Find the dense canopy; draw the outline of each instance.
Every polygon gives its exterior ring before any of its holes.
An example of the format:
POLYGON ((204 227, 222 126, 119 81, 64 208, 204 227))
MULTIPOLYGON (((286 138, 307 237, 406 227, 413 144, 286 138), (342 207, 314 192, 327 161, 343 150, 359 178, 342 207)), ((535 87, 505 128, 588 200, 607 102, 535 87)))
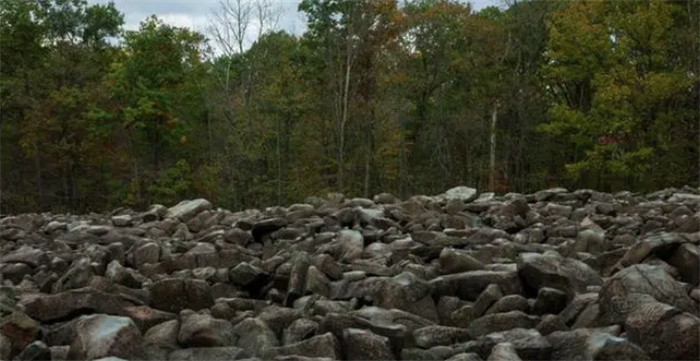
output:
POLYGON ((152 203, 172 204, 186 197, 203 197, 230 209, 292 203, 330 191, 365 197, 385 191, 399 195, 439 193, 460 183, 495 192, 526 192, 551 186, 640 191, 697 183, 699 174, 700 94, 700 2, 667 0, 623 1, 515 1, 475 12, 467 2, 451 0, 303 0, 298 8, 307 18, 307 32, 297 36, 276 29, 274 2, 267 0, 222 0, 222 10, 205 33, 171 26, 155 17, 146 18, 136 32, 123 30, 123 13, 113 4, 92 6, 84 0, 0 0, 1 212, 105 210, 120 206, 141 207, 152 203))

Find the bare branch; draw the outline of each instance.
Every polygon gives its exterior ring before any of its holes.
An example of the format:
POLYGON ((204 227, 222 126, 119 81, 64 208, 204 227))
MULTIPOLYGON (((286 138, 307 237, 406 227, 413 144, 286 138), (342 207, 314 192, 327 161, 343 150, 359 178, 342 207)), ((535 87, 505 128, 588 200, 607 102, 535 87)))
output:
POLYGON ((279 19, 283 12, 283 8, 273 0, 256 0, 255 3, 258 27, 258 40, 267 32, 276 31, 278 27, 279 19))
POLYGON ((244 45, 246 42, 248 29, 251 22, 251 15, 254 8, 252 3, 248 0, 220 0, 218 9, 210 15, 208 31, 218 46, 220 51, 226 55, 230 56, 236 53, 242 53, 244 45))

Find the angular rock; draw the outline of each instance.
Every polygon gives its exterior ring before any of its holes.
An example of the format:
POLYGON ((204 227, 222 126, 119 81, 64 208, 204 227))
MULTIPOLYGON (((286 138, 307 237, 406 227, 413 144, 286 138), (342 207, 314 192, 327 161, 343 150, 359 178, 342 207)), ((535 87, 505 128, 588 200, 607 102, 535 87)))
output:
POLYGON ((174 351, 168 355, 168 361, 220 361, 241 360, 248 359, 250 356, 246 350, 236 347, 208 347, 204 348, 190 348, 174 351))
POLYGON ((279 346, 279 342, 273 331, 262 321, 256 318, 248 318, 235 325, 233 331, 237 338, 237 346, 244 349, 253 355, 263 355, 265 350, 279 346))
POLYGON ((426 349, 438 346, 447 346, 468 341, 472 339, 472 337, 466 329, 461 328, 435 325, 436 326, 428 326, 413 331, 413 335, 416 346, 426 349))
POLYGON ((443 194, 435 198, 447 202, 451 200, 458 200, 466 203, 470 202, 474 200, 478 197, 478 192, 476 189, 464 186, 460 186, 458 187, 452 188, 447 191, 443 194))
POLYGON ((446 361, 483 361, 483 359, 476 353, 459 353, 447 359, 446 361))
POLYGON ((552 346, 552 360, 569 360, 578 361, 599 359, 606 360, 650 360, 647 354, 636 345, 623 338, 616 336, 619 331, 615 332, 609 328, 601 329, 578 329, 570 331, 561 331, 550 334, 547 338, 552 346))
POLYGON ((265 308, 258 314, 258 318, 266 324, 277 336, 281 335, 283 330, 291 325, 296 320, 304 317, 303 311, 299 310, 280 307, 276 305, 272 305, 265 308))
POLYGON ((333 359, 335 360, 340 358, 340 343, 332 333, 325 333, 297 343, 269 349, 266 350, 265 355, 260 358, 269 359, 278 356, 288 356, 292 355, 310 357, 323 357, 333 359))
POLYGON ((313 336, 319 328, 319 324, 317 322, 307 319, 297 319, 287 328, 283 331, 282 342, 283 345, 287 345, 302 341, 309 338, 313 336))
POLYGON ((305 295, 306 293, 306 280, 308 272, 308 268, 310 267, 310 261, 307 253, 301 251, 292 258, 292 264, 290 272, 287 290, 287 297, 285 303, 286 306, 291 306, 296 299, 305 295))
POLYGON ((30 295, 26 297, 20 302, 23 306, 27 315, 36 320, 43 322, 48 322, 58 320, 77 313, 86 311, 94 313, 113 315, 126 315, 126 308, 135 306, 134 303, 127 300, 122 297, 99 291, 92 288, 87 287, 85 288, 72 290, 56 294, 49 295, 43 294, 30 295))
POLYGON ((143 334, 152 327, 164 322, 177 319, 177 315, 173 313, 164 312, 145 306, 136 306, 132 307, 128 307, 124 309, 126 316, 132 319, 132 320, 143 334))
POLYGON ((530 313, 530 304, 526 298, 520 295, 511 295, 505 296, 497 300, 486 312, 486 314, 502 313, 514 311, 521 311, 526 313, 530 313))
POLYGON ((343 230, 338 233, 337 248, 338 246, 337 254, 337 258, 340 262, 349 263, 360 258, 364 249, 364 241, 361 233, 353 230, 343 230))
POLYGON ((562 318, 557 315, 548 314, 542 316, 540 323, 537 325, 536 330, 541 334, 546 336, 554 332, 561 331, 568 331, 569 329, 562 319, 562 318))
POLYGON ((108 264, 107 269, 105 273, 105 277, 111 281, 115 283, 123 285, 127 287, 134 288, 141 288, 143 284, 141 281, 137 280, 130 268, 123 267, 118 260, 113 260, 108 264))
POLYGON ((305 289, 307 293, 308 292, 325 297, 330 297, 331 292, 330 285, 330 280, 320 271, 314 266, 309 266, 307 273, 305 289))
POLYGON ((15 355, 19 353, 34 342, 39 333, 40 327, 39 323, 36 322, 20 311, 14 311, 13 313, 3 318, 0 324, 0 336, 8 347, 8 359, 10 354, 15 355))
POLYGON ((377 335, 369 331, 361 329, 349 328, 343 331, 343 347, 345 354, 343 359, 352 360, 396 360, 392 352, 389 341, 387 337, 377 335))
POLYGON ((522 292, 522 284, 517 272, 478 270, 442 276, 435 278, 429 282, 435 287, 435 296, 456 296, 463 300, 472 301, 476 300, 481 293, 491 284, 497 284, 504 295, 514 294, 518 294, 522 292))
POLYGON ((343 278, 343 270, 340 266, 330 255, 326 254, 320 254, 315 256, 312 262, 315 267, 321 271, 326 275, 332 279, 337 280, 343 278))
POLYGON ((464 251, 460 251, 449 247, 443 249, 440 253, 439 259, 440 271, 443 274, 450 274, 471 271, 484 269, 484 265, 479 261, 464 251))
POLYGON ((162 348, 174 349, 178 348, 178 337, 180 329, 180 321, 176 319, 161 323, 148 329, 144 335, 145 344, 156 346, 162 348))
POLYGON ((696 286, 700 285, 700 252, 697 245, 689 243, 682 243, 675 251, 672 256, 668 259, 668 263, 672 266, 678 269, 681 275, 681 280, 696 286))
POLYGON ((50 259, 45 251, 28 246, 24 245, 18 249, 2 256, 0 256, 0 263, 24 263, 34 268, 50 263, 50 259))
POLYGON ((683 312, 669 305, 658 302, 650 302, 640 306, 629 315, 625 321, 625 328, 629 340, 640 346, 652 359, 677 360, 688 360, 696 358, 700 353, 700 318, 689 313, 683 312))
POLYGON ((156 309, 168 312, 177 313, 185 309, 191 309, 196 311, 213 306, 214 302, 210 289, 205 281, 192 279, 166 278, 153 284, 150 290, 152 298, 150 306, 156 309))
POLYGON ((259 268, 252 265, 246 262, 242 262, 233 268, 229 271, 229 278, 232 283, 245 287, 252 285, 250 284, 258 283, 262 281, 266 278, 264 271, 259 268))
POLYGON ((406 311, 437 323, 438 319, 437 311, 432 296, 432 292, 433 288, 431 284, 420 279, 412 273, 404 272, 386 281, 382 286, 377 289, 373 296, 375 305, 387 309, 397 309, 406 311))
POLYGON ((630 307, 633 303, 628 302, 628 297, 640 297, 633 294, 648 295, 659 301, 676 307, 683 311, 693 313, 697 312, 697 307, 683 287, 670 276, 661 267, 639 264, 624 269, 607 279, 600 292, 600 305, 601 317, 605 323, 622 323, 628 314, 634 310, 630 307))
POLYGON ((547 287, 543 287, 538 290, 537 297, 532 308, 533 314, 539 315, 548 314, 557 314, 565 308, 567 304, 567 294, 564 292, 557 289, 547 287))
POLYGON ((15 360, 20 361, 36 361, 51 360, 51 350, 44 342, 40 341, 34 341, 23 350, 20 354, 15 357, 15 360))
POLYGON ((511 330, 502 332, 492 333, 484 337, 495 344, 510 343, 516 351, 518 356, 525 360, 549 360, 551 356, 552 347, 548 340, 536 330, 532 329, 515 328, 511 330))
POLYGON ((320 323, 316 332, 318 334, 322 334, 330 332, 338 338, 343 340, 343 330, 351 328, 368 330, 375 334, 388 338, 394 355, 396 356, 400 355, 401 349, 404 345, 404 341, 410 334, 407 330, 407 326, 402 324, 397 324, 390 320, 386 320, 383 322, 376 322, 360 317, 347 314, 328 313, 320 323))
POLYGON ((509 343, 501 343, 494 346, 492 352, 486 361, 522 361, 513 345, 509 343))
POLYGON ((89 257, 80 257, 72 263, 68 271, 61 276, 53 285, 52 289, 52 293, 59 293, 65 291, 82 288, 87 286, 93 276, 95 276, 95 270, 89 257))
POLYGON ((436 306, 440 322, 439 324, 447 326, 456 326, 452 319, 452 314, 459 309, 466 305, 466 301, 460 300, 459 298, 451 296, 442 296, 439 300, 436 306))
POLYGON ((511 311, 511 312, 486 315, 475 320, 468 325, 467 329, 472 336, 477 337, 483 336, 492 333, 505 331, 517 328, 524 328, 528 329, 535 328, 539 322, 539 317, 530 316, 520 311, 511 311))
POLYGON ((638 360, 642 361, 651 360, 645 351, 637 345, 624 338, 615 336, 608 334, 598 334, 593 336, 589 342, 589 354, 592 360, 611 361, 623 360, 634 361, 638 360))
POLYGON ((129 318, 97 314, 81 318, 76 325, 74 338, 67 356, 69 360, 89 360, 112 356, 127 359, 139 359, 143 354, 143 336, 136 325, 129 318))
POLYGON ((171 218, 177 218, 183 222, 186 222, 193 218, 200 213, 204 211, 212 209, 212 204, 208 201, 204 199, 196 199, 194 200, 186 200, 181 202, 175 206, 168 209, 164 216, 171 218))
POLYGON ((200 314, 192 313, 183 316, 180 329, 178 335, 178 340, 179 344, 189 347, 226 347, 235 346, 236 340, 234 329, 230 322, 223 320, 216 319, 206 314, 200 314))
POLYGON ((131 216, 132 215, 125 214, 127 215, 123 215, 113 216, 111 219, 112 224, 116 227, 129 227, 133 225, 133 220, 131 216))
POLYGON ((673 252, 684 240, 677 234, 664 232, 652 234, 637 242, 628 249, 624 256, 620 259, 619 264, 620 269, 634 265, 642 262, 644 259, 653 254, 663 256, 673 252))
POLYGON ((517 260, 518 272, 528 286, 535 290, 545 287, 555 288, 565 291, 571 300, 576 294, 586 292, 587 286, 599 286, 603 284, 601 277, 585 263, 571 258, 566 258, 554 252, 545 252, 544 254, 532 253, 521 253, 517 260))
POLYGON ((161 253, 160 247, 157 243, 153 242, 149 242, 142 245, 135 250, 133 255, 134 261, 134 266, 137 268, 142 268, 146 264, 155 264, 159 261, 161 253))

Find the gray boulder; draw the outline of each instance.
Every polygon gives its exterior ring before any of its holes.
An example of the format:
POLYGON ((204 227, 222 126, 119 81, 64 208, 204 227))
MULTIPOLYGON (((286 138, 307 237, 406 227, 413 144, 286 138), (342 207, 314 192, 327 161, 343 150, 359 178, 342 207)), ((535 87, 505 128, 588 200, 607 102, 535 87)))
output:
POLYGON ((76 324, 74 338, 70 346, 68 360, 89 360, 112 356, 127 359, 139 359, 143 354, 144 349, 143 336, 136 325, 129 318, 97 314, 98 315, 85 316, 76 324))

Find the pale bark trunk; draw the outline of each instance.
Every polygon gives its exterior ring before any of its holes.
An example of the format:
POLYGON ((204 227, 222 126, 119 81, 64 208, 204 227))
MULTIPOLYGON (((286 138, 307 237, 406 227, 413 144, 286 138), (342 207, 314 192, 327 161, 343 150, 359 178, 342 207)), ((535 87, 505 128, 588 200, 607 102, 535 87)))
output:
POLYGON ((277 204, 282 206, 282 167, 281 144, 281 139, 280 141, 281 135, 281 119, 278 119, 277 124, 277 134, 276 145, 277 167, 277 204))
POLYGON ((490 137, 490 160, 489 167, 490 171, 489 178, 489 187, 493 192, 495 189, 496 155, 496 130, 497 120, 498 104, 495 104, 492 111, 490 137))
POLYGON ((350 45, 348 45, 346 60, 346 64, 345 79, 343 93, 343 104, 342 117, 340 129, 340 134, 338 174, 338 184, 339 192, 344 192, 344 179, 345 137, 345 129, 348 117, 349 88, 351 68, 351 62, 350 45))

